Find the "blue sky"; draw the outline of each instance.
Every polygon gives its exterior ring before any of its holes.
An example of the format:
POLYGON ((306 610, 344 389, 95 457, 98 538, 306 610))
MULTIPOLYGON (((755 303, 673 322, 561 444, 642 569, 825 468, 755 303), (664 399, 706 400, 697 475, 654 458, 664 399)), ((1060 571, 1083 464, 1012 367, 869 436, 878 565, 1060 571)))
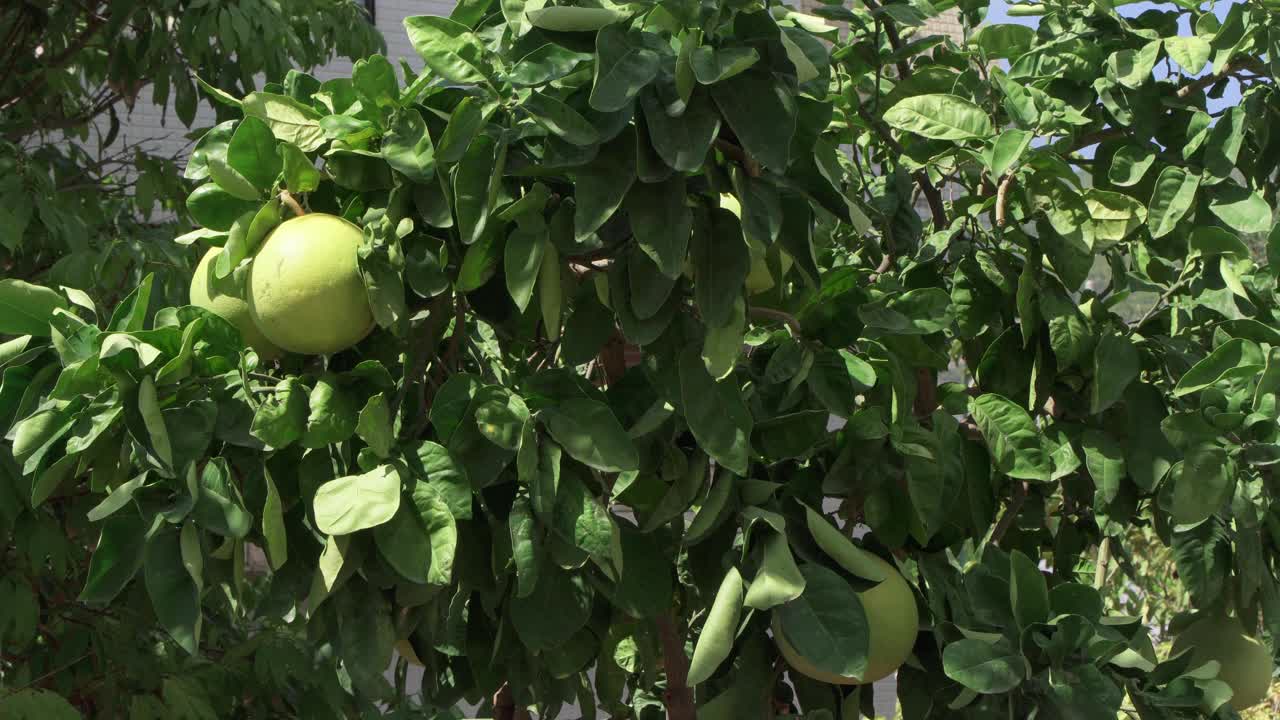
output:
MULTIPOLYGON (((1010 17, 1007 12, 1009 4, 1008 0, 990 0, 989 13, 986 22, 990 24, 1003 23, 1016 23, 1036 27, 1039 17, 1010 17)), ((1117 8, 1121 15, 1128 17, 1136 16, 1147 10, 1154 8, 1165 10, 1181 10, 1171 2, 1138 2, 1117 8)), ((1222 97, 1216 100, 1210 99, 1208 108, 1212 113, 1224 107, 1238 104, 1240 100, 1240 87, 1234 80, 1228 86, 1222 97)), ((1243 0, 1219 0, 1214 6, 1213 11, 1220 19, 1225 18, 1230 6, 1243 0)), ((1183 14, 1180 24, 1179 35, 1190 35, 1188 16, 1183 14)), ((1163 68, 1157 65, 1157 75, 1162 72, 1163 68)))

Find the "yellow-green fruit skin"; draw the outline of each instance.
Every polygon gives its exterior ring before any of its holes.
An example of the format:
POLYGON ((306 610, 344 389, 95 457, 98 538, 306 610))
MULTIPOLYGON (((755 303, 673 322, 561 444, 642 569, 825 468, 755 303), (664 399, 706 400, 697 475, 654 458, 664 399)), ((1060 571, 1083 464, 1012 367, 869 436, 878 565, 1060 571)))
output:
POLYGON ((1189 649, 1192 651, 1192 669, 1212 660, 1220 664, 1218 679, 1232 688, 1233 694, 1230 704, 1238 712, 1258 704, 1267 697, 1271 683, 1273 666, 1271 655, 1263 643, 1245 633, 1238 621, 1227 617, 1210 617, 1195 622, 1176 638, 1171 650, 1171 657, 1189 649))
POLYGON ((253 318, 266 336, 278 346, 295 353, 321 355, 336 353, 360 342, 372 329, 374 321, 358 266, 357 253, 363 236, 357 225, 332 215, 314 213, 287 220, 270 233, 251 263, 248 298, 253 318))
POLYGON ((213 313, 228 321, 239 330, 245 342, 256 351, 262 360, 269 361, 279 356, 282 351, 263 334, 253 319, 246 298, 245 278, 243 272, 234 272, 225 278, 217 279, 214 273, 215 262, 222 249, 215 246, 207 252, 198 264, 193 275, 189 291, 190 303, 213 313))
POLYGON ((794 670, 812 678, 826 683, 844 685, 870 684, 884 678, 896 671, 909 657, 918 633, 919 617, 913 593, 904 578, 886 562, 876 558, 883 567, 886 578, 874 587, 858 594, 866 614, 870 631, 868 661, 862 678, 848 677, 822 671, 798 653, 782 633, 778 614, 774 614, 772 629, 775 640, 783 657, 794 670))

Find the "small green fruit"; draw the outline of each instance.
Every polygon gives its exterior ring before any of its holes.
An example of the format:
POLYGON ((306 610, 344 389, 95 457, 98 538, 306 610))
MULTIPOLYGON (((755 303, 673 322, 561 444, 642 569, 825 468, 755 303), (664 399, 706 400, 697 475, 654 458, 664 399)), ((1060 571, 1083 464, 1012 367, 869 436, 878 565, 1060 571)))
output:
POLYGON ((1273 666, 1271 654, 1263 643, 1245 633, 1239 622, 1234 618, 1219 616, 1198 620, 1177 636, 1170 652, 1172 657, 1188 650, 1192 652, 1192 669, 1212 660, 1220 664, 1218 679, 1230 686, 1234 694, 1229 704, 1237 711, 1245 710, 1263 701, 1267 696, 1271 685, 1273 666))
POLYGON ((256 351, 262 360, 269 361, 279 356, 282 351, 267 339, 252 318, 249 306, 246 300, 247 268, 237 268, 227 277, 218 280, 214 273, 215 262, 222 249, 215 246, 207 252, 198 264, 193 275, 189 291, 190 303, 213 313, 228 321, 239 330, 245 342, 256 351))
POLYGON ((852 685, 873 683, 895 672, 909 657, 918 633, 919 618, 914 596, 907 582, 897 570, 879 558, 865 553, 885 579, 874 587, 858 594, 866 614, 870 631, 868 658, 865 672, 861 678, 848 677, 822 671, 801 655, 787 639, 782 630, 778 613, 773 614, 772 632, 782 656, 794 670, 814 679, 831 684, 852 685))
POLYGON ((256 254, 250 268, 248 298, 252 316, 268 339, 288 351, 315 355, 336 353, 358 343, 373 329, 374 321, 358 265, 357 252, 362 240, 361 228, 343 219, 328 214, 314 213, 288 220, 273 230, 256 254))

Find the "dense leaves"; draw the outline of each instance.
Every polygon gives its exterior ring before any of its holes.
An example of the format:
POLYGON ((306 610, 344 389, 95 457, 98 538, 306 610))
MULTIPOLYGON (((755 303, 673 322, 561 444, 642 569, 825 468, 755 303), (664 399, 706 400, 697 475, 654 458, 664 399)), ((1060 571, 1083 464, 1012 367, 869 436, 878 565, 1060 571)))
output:
POLYGON ((1172 554, 1193 613, 1230 613, 1269 633, 1280 629, 1273 466, 1280 458, 1280 364, 1273 226, 1280 139, 1261 118, 1277 114, 1273 17, 1255 4, 1233 4, 1223 20, 1186 2, 1124 18, 1107 3, 1045 3, 1037 28, 981 23, 986 4, 958 2, 965 38, 926 37, 923 22, 950 3, 903 2, 799 11, 737 3, 580 6, 461 2, 450 17, 409 17, 405 31, 427 68, 419 75, 374 55, 324 84, 297 71, 258 91, 216 93, 227 119, 203 135, 189 163, 191 230, 173 251, 184 256, 223 245, 221 276, 253 267, 255 250, 277 221, 298 210, 338 214, 363 228, 360 268, 378 330, 332 357, 259 358, 225 319, 153 291, 152 278, 121 297, 11 281, 1 287, 0 532, 10 542, 1 588, 6 676, 23 688, 0 701, 60 713, 50 689, 107 718, 118 708, 200 717, 275 712, 311 717, 357 716, 384 707, 434 718, 465 702, 495 716, 525 707, 550 718, 569 705, 615 717, 743 718, 796 709, 811 717, 857 718, 871 693, 819 681, 860 676, 878 651, 876 588, 892 558, 910 585, 922 622, 898 681, 904 718, 1211 716, 1227 697, 1213 670, 1158 656, 1143 619, 1108 615, 1099 587, 1135 567, 1125 548, 1132 527, 1149 527, 1172 554), (100 644, 123 633, 121 666, 163 669, 86 691, 48 639, 100 644), (422 698, 403 698, 408 664, 422 667, 422 698), (805 662, 778 662, 783 641, 805 662), (1220 107, 1225 87, 1240 94, 1234 109, 1220 107))

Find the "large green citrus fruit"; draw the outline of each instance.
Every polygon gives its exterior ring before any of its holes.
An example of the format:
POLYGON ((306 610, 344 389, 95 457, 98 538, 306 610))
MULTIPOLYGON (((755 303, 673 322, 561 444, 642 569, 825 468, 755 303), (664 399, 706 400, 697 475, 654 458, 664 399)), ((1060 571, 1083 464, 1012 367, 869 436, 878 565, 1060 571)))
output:
POLYGON ((1211 660, 1220 663, 1218 678, 1233 689, 1231 704, 1235 710, 1240 711, 1256 705, 1266 698, 1271 684, 1273 666, 1271 655, 1264 644, 1245 633, 1239 622, 1234 618, 1217 616, 1198 620, 1177 636, 1171 650, 1171 657, 1189 649, 1192 653, 1192 668, 1197 667, 1211 660))
POLYGON ((214 247, 207 252, 196 267, 189 290, 190 303, 216 314, 229 322, 239 330, 246 343, 256 351, 261 359, 270 360, 281 355, 281 350, 267 339, 253 320, 246 300, 247 268, 237 268, 227 277, 218 280, 214 273, 214 264, 222 248, 214 247))
POLYGON ((306 354, 332 354, 354 345, 368 334, 374 323, 357 262, 357 251, 362 239, 361 230, 355 225, 333 215, 314 213, 287 220, 269 234, 251 263, 248 298, 252 316, 268 339, 288 351, 306 354))
POLYGON ((902 575, 885 561, 868 553, 864 553, 876 566, 885 578, 875 586, 858 594, 866 614, 870 631, 868 658, 865 672, 861 678, 849 677, 823 671, 801 655, 782 632, 779 613, 773 613, 772 632, 782 656, 794 670, 814 679, 831 684, 850 685, 873 683, 893 673, 905 662, 913 647, 918 633, 919 617, 913 593, 902 575))

